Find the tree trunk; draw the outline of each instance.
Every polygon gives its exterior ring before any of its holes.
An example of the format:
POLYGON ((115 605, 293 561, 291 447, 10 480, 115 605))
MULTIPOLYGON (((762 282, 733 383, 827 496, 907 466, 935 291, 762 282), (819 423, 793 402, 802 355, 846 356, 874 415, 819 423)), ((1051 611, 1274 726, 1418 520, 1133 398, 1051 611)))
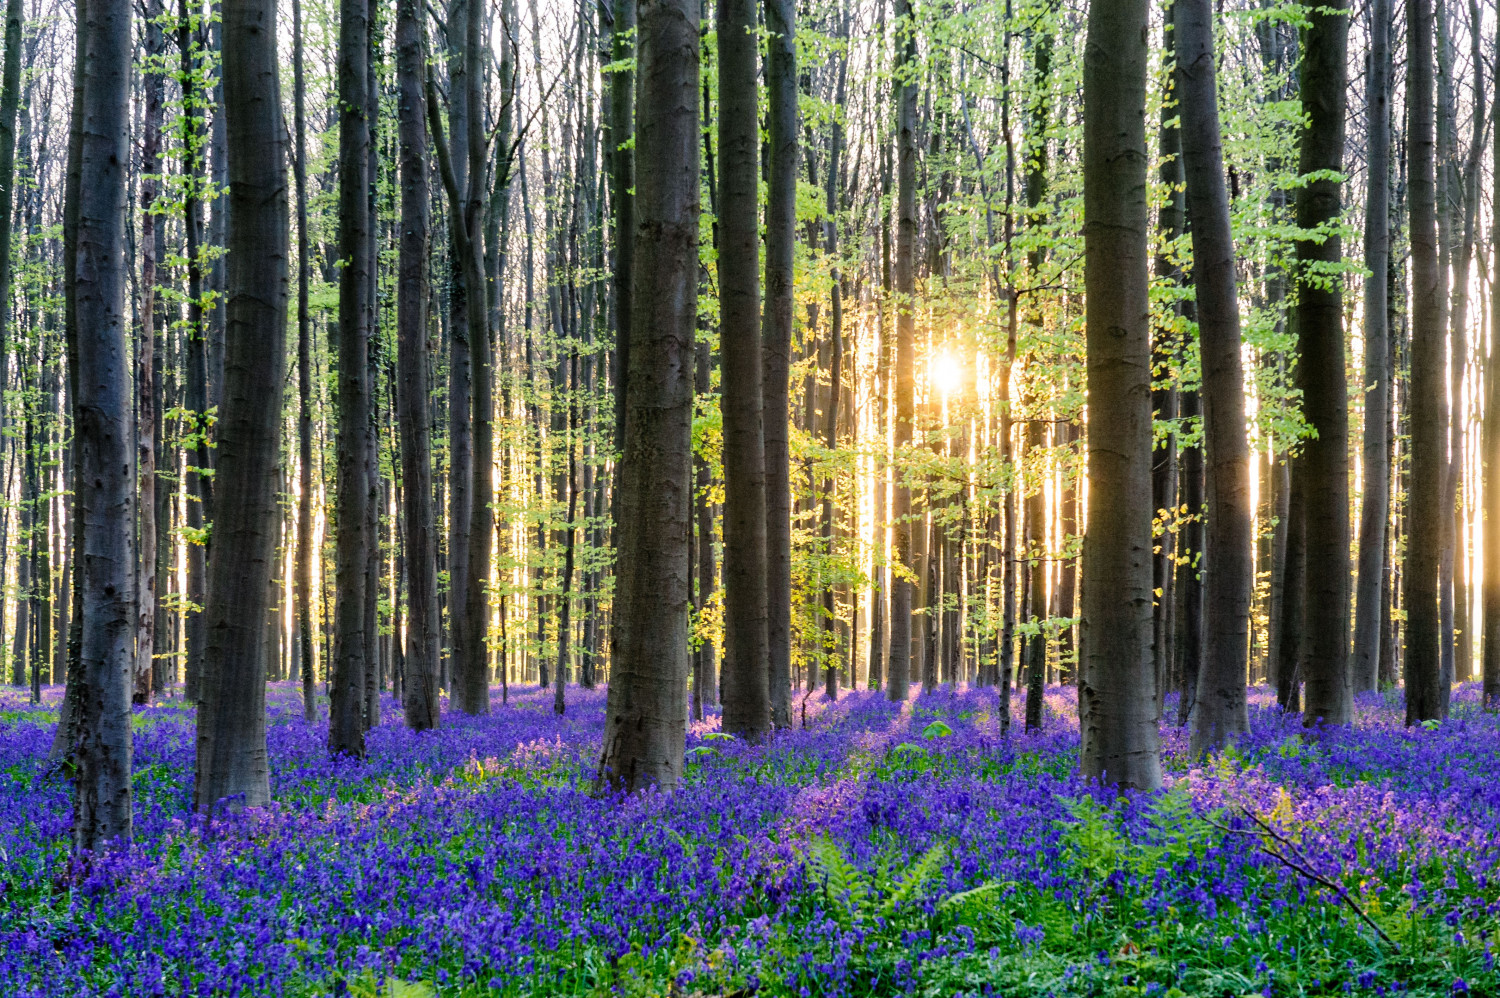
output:
POLYGON ((641 80, 637 125, 636 242, 627 407, 620 476, 618 570, 612 640, 612 668, 599 773, 601 786, 627 792, 650 786, 673 790, 682 778, 688 665, 688 548, 694 343, 697 303, 699 200, 699 5, 697 0, 663 0, 639 8, 638 59, 641 80))
MULTIPOLYGON (((723 730, 753 740, 761 738, 771 724, 771 679, 768 670, 768 527, 766 443, 777 431, 762 419, 764 407, 760 329, 758 170, 759 137, 755 0, 718 0, 719 65, 719 249, 720 341, 724 455, 724 605, 723 730)), ((786 384, 784 371, 780 384, 783 407, 786 384)), ((765 383, 767 398, 776 391, 776 385, 765 383)), ((781 279, 768 273, 768 287, 781 279)), ((768 317, 776 303, 768 301, 768 317)), ((784 410, 780 430, 785 432, 784 410)))
POLYGON ((309 310, 310 272, 305 137, 306 133, 304 55, 300 0, 292 0, 293 24, 294 113, 296 206, 298 234, 298 278, 297 301, 298 331, 298 422, 299 492, 296 579, 296 612, 301 664, 301 686, 305 720, 311 724, 316 719, 312 605, 313 558, 315 546, 315 526, 313 521, 312 374, 311 369, 312 335, 309 310))
POLYGON ((438 668, 441 640, 436 587, 436 523, 432 499, 431 432, 428 414, 429 377, 427 351, 427 320, 429 248, 429 193, 424 75, 423 13, 416 0, 401 0, 398 6, 396 50, 398 66, 401 191, 400 258, 398 280, 398 397, 406 548, 407 598, 404 711, 408 726, 419 731, 439 726, 438 668))
POLYGON ((1201 356, 1206 488, 1204 657, 1197 682, 1190 722, 1190 743, 1193 754, 1217 750, 1248 732, 1246 692, 1253 569, 1253 532, 1241 336, 1235 273, 1235 255, 1224 169, 1215 67, 1214 22, 1211 0, 1176 0, 1174 7, 1181 128, 1187 206, 1192 222, 1193 266, 1201 356))
POLYGON ((1436 217, 1432 0, 1407 0, 1407 173, 1410 192, 1410 241, 1412 257, 1410 391, 1410 486, 1407 503, 1407 551, 1403 571, 1403 602, 1406 615, 1405 656, 1406 721, 1410 724, 1442 717, 1442 696, 1439 663, 1438 572, 1442 477, 1445 469, 1446 390, 1443 367, 1444 343, 1436 232, 1436 217))
POLYGON ((1079 694, 1082 741, 1081 762, 1085 776, 1119 786, 1153 790, 1162 785, 1152 660, 1151 493, 1152 418, 1150 405, 1149 268, 1144 108, 1148 49, 1146 0, 1102 0, 1089 7, 1087 32, 1090 56, 1084 67, 1084 175, 1087 392, 1089 411, 1089 502, 1083 561, 1083 656, 1079 694))
POLYGON ((218 537, 211 552, 205 669, 199 713, 194 801, 196 810, 210 813, 225 798, 236 798, 233 809, 268 805, 270 796, 264 696, 268 657, 274 653, 264 624, 271 611, 273 568, 278 540, 280 453, 288 288, 288 242, 285 164, 276 38, 277 0, 225 0, 223 7, 225 128, 228 160, 230 228, 226 275, 225 375, 217 433, 219 487, 214 515, 218 537))
MULTIPOLYGON (((137 617, 133 701, 140 704, 149 703, 154 688, 153 669, 155 642, 157 566, 155 433, 156 393, 154 374, 157 248, 155 203, 157 198, 165 83, 162 73, 153 71, 165 55, 165 38, 159 21, 162 11, 162 0, 152 0, 146 5, 144 26, 147 67, 144 73, 145 105, 141 160, 140 225, 141 278, 140 328, 136 352, 136 454, 138 483, 138 533, 137 617)), ((8 209, 0 226, 0 246, 9 246, 8 209)), ((0 145, 0 177, 5 177, 4 148, 0 145)), ((8 284, 0 280, 0 291, 8 301, 8 284)), ((0 119, 4 118, 3 101, 0 97, 0 119)))
POLYGON ((915 17, 909 0, 896 0, 897 180, 894 280, 896 324, 894 424, 895 478, 891 508, 892 534, 890 594, 890 642, 887 665, 887 690, 890 700, 904 702, 908 697, 912 657, 912 548, 911 491, 900 470, 913 439, 915 352, 915 287, 913 259, 916 239, 916 115, 917 89, 915 81, 917 51, 915 17))
MULTIPOLYGON (((1305 418, 1315 435, 1304 442, 1301 462, 1305 487, 1305 603, 1303 671, 1306 724, 1348 725, 1353 713, 1349 669, 1349 542, 1347 397, 1341 279, 1308 276, 1335 266, 1342 260, 1341 241, 1335 230, 1319 240, 1305 239, 1296 242, 1298 273, 1295 326, 1298 338, 1298 384, 1302 391, 1305 418)), ((1347 4, 1342 1, 1309 14, 1309 27, 1304 31, 1300 91, 1307 118, 1300 145, 1299 173, 1323 175, 1296 190, 1296 219, 1301 231, 1323 231, 1337 222, 1341 206, 1339 175, 1343 165, 1346 97, 1347 4)))
POLYGON ((73 853, 89 852, 112 840, 129 839, 132 829, 132 746, 130 689, 135 621, 135 575, 128 349, 124 305, 124 213, 126 201, 127 115, 132 31, 130 4, 124 0, 84 0, 78 6, 78 30, 84 41, 76 247, 74 278, 78 352, 75 428, 78 449, 76 486, 82 505, 81 587, 83 608, 78 683, 78 736, 72 756, 74 784, 73 853))
POLYGON ((765 0, 765 14, 768 43, 766 71, 769 111, 768 201, 766 211, 766 296, 762 334, 762 370, 766 529, 768 678, 772 726, 780 729, 791 724, 791 498, 789 440, 789 372, 791 355, 793 296, 793 258, 798 152, 798 94, 795 46, 796 20, 794 0, 765 0))
POLYGON ((375 653, 373 636, 367 632, 366 609, 369 555, 375 539, 370 532, 369 514, 372 502, 370 470, 375 458, 371 427, 371 390, 368 357, 371 324, 369 287, 374 278, 374 261, 370 258, 369 163, 370 123, 366 116, 367 67, 370 56, 370 25, 365 0, 341 0, 338 50, 339 158, 339 249, 338 436, 338 456, 336 528, 335 646, 330 678, 331 703, 329 745, 331 753, 364 756, 364 707, 367 658, 375 653))
MULTIPOLYGON (((1485 400, 1481 456, 1482 492, 1485 504, 1484 559, 1485 568, 1482 597, 1482 612, 1481 705, 1488 710, 1500 709, 1500 570, 1500 514, 1500 338, 1492 338, 1485 373, 1485 400)), ((1500 321, 1500 267, 1496 267, 1490 287, 1490 315, 1493 321, 1500 321)), ((1491 247, 1500 246, 1500 212, 1492 216, 1491 247)), ((1500 163, 1500 129, 1493 129, 1494 162, 1500 163)), ((1497 106, 1500 106, 1500 63, 1493 68, 1497 106)))
POLYGON ((1390 33, 1392 13, 1390 0, 1374 0, 1370 9, 1370 56, 1367 81, 1368 171, 1365 223, 1365 265, 1372 275, 1365 283, 1363 336, 1365 411, 1362 460, 1363 472, 1353 655, 1350 681, 1355 692, 1374 691, 1378 682, 1385 562, 1385 532, 1390 513, 1389 429, 1390 385, 1388 376, 1387 275, 1390 253, 1390 98, 1391 94, 1390 33))

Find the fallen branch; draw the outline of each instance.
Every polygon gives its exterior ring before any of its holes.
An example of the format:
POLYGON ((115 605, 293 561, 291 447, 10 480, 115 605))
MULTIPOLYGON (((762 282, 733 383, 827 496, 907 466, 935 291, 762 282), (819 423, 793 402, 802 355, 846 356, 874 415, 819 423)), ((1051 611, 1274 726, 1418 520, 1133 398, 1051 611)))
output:
POLYGON ((1399 946, 1362 908, 1341 884, 1317 872, 1297 846, 1249 808, 1241 806, 1239 810, 1259 828, 1255 829, 1233 828, 1210 820, 1210 824, 1227 833, 1254 836, 1264 852, 1295 872, 1330 890, 1395 952, 1399 952, 1399 946), (1285 854, 1267 844, 1267 838, 1284 848, 1285 854))

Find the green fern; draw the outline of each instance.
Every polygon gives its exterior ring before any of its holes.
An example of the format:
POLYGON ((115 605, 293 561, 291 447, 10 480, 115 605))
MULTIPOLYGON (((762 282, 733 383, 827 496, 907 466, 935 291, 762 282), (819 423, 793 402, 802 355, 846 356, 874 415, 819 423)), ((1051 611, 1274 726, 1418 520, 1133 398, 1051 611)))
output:
POLYGON ((379 986, 372 972, 368 971, 348 983, 349 991, 352 998, 437 998, 437 992, 431 985, 424 982, 410 982, 392 978, 386 981, 384 987, 379 986))
POLYGON ((924 894, 936 878, 948 856, 946 843, 939 842, 930 848, 907 872, 896 889, 889 894, 882 908, 881 914, 889 918, 907 904, 924 894))
POLYGON ((813 874, 822 881, 826 896, 833 905, 835 917, 844 924, 867 919, 875 915, 889 919, 926 893, 936 880, 948 855, 947 843, 937 843, 913 863, 897 873, 886 859, 881 858, 872 874, 864 872, 849 860, 839 845, 826 837, 809 841, 805 861, 813 874))

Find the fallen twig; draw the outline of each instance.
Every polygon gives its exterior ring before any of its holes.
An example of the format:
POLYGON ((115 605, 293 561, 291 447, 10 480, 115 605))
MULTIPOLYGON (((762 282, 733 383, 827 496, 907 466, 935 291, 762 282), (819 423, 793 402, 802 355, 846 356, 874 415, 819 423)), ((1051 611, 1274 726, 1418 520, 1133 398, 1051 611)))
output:
POLYGON ((1360 906, 1341 884, 1317 872, 1295 844, 1281 834, 1267 822, 1248 808, 1242 806, 1238 809, 1256 825, 1257 829, 1233 828, 1210 820, 1210 824, 1228 833, 1254 836, 1265 853, 1301 875, 1329 889, 1395 952, 1399 952, 1399 946, 1360 906), (1268 837, 1292 855, 1287 855, 1269 846, 1266 841, 1268 837))

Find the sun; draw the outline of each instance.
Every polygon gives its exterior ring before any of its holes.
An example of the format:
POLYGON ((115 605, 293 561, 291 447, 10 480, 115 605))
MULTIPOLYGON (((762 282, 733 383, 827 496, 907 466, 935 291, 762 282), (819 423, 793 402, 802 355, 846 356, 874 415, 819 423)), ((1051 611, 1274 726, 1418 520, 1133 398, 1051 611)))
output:
POLYGON ((961 360, 951 352, 944 350, 934 354, 929 361, 929 378, 932 386, 943 398, 949 398, 959 393, 963 386, 965 374, 961 360))

